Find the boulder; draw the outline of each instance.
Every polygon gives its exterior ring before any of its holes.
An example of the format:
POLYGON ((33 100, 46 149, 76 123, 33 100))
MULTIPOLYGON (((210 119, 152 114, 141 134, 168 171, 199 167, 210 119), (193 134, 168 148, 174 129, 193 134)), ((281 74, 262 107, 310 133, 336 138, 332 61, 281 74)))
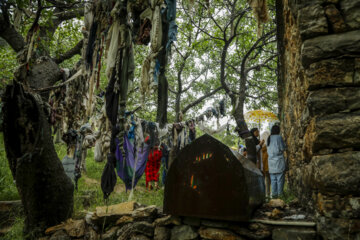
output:
POLYGON ((242 238, 231 231, 229 230, 214 228, 205 228, 203 227, 199 229, 199 233, 202 238, 214 240, 241 240, 244 238, 242 238))
POLYGON ((199 236, 198 235, 191 226, 185 225, 181 225, 179 226, 175 226, 171 231, 171 240, 190 240, 195 239, 199 236))

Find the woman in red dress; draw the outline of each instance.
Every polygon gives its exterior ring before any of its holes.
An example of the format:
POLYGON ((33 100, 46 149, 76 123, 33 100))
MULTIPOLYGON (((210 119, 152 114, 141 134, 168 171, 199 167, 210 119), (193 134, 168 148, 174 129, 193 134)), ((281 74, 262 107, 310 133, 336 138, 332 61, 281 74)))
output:
MULTIPOLYGON (((152 181, 153 183, 154 181, 154 186, 157 190, 158 188, 159 175, 161 156, 162 158, 162 152, 156 144, 153 148, 151 148, 149 153, 145 171, 146 177, 146 186, 149 190, 153 189, 152 181)), ((145 141, 146 142, 147 138, 145 141)))

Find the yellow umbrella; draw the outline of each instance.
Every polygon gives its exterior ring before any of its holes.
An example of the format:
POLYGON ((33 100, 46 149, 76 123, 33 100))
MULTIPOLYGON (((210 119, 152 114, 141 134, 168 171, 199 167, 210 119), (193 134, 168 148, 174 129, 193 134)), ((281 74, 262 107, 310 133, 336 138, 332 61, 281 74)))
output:
POLYGON ((261 123, 266 121, 269 122, 275 121, 278 120, 277 116, 273 113, 269 111, 259 109, 259 110, 248 111, 244 116, 246 121, 249 122, 255 122, 259 124, 259 130, 261 127, 261 123))

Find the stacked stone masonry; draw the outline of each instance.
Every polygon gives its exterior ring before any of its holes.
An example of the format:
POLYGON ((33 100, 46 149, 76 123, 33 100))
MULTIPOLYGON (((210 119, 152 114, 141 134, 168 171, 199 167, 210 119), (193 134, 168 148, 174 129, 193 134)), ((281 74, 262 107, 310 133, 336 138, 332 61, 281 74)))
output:
POLYGON ((157 240, 199 240, 203 239, 210 240, 259 240, 263 239, 284 240, 296 239, 303 240, 314 240, 319 239, 316 232, 315 224, 312 220, 313 216, 304 214, 298 207, 298 201, 294 200, 291 204, 285 204, 282 200, 278 199, 269 202, 256 212, 257 218, 248 223, 224 221, 219 221, 188 217, 182 217, 167 215, 162 213, 162 209, 155 206, 149 206, 145 207, 133 202, 128 202, 109 206, 107 212, 105 207, 97 207, 95 212, 88 212, 84 218, 75 220, 69 219, 64 223, 48 228, 45 232, 46 235, 40 240, 68 240, 72 239, 97 240, 148 240, 152 239, 157 240), (293 216, 302 218, 302 220, 290 220, 293 216), (260 217, 262 214, 269 215, 269 217, 260 217))
POLYGON ((284 64, 281 70, 284 78, 280 88, 282 95, 279 103, 281 107, 282 130, 288 146, 287 153, 290 164, 290 168, 288 177, 292 188, 309 210, 316 213, 318 231, 324 239, 360 239, 360 0, 282 0, 283 34, 280 39, 283 43, 282 57, 284 64))

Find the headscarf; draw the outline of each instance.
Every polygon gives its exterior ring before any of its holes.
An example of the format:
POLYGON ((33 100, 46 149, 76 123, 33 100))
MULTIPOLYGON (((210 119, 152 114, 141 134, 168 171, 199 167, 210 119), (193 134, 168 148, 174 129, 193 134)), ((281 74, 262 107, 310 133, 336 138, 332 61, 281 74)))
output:
POLYGON ((270 136, 270 132, 266 130, 266 131, 263 132, 260 136, 260 141, 264 140, 265 144, 266 143, 269 136, 270 136))
POLYGON ((255 143, 255 145, 259 145, 260 141, 258 139, 254 134, 255 131, 260 129, 256 128, 252 128, 250 131, 253 139, 255 143))

